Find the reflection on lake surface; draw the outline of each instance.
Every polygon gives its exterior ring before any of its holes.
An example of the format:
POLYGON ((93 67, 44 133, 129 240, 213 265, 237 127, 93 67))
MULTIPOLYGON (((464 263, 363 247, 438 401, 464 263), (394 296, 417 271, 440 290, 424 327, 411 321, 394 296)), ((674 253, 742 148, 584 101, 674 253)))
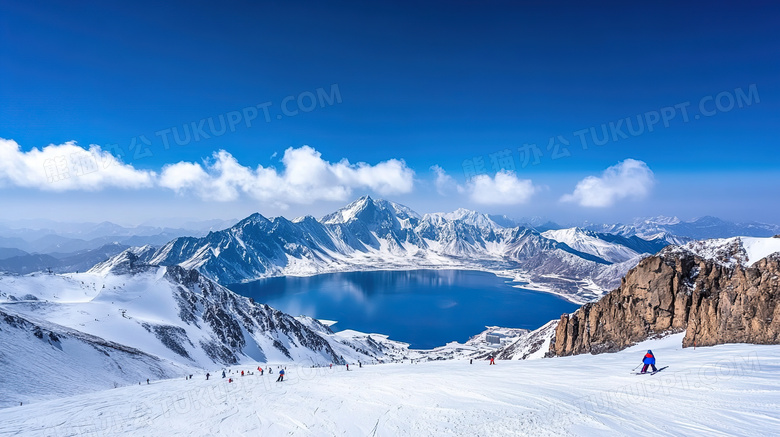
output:
POLYGON ((333 330, 352 329, 364 332, 386 334, 392 339, 410 343, 413 348, 432 348, 453 341, 464 342, 471 336, 484 330, 486 325, 534 329, 563 314, 574 311, 578 306, 553 295, 513 287, 504 279, 486 272, 453 270, 414 270, 410 271, 381 271, 336 273, 305 277, 279 277, 228 286, 234 291, 293 315, 303 314, 320 319, 336 320, 333 330))

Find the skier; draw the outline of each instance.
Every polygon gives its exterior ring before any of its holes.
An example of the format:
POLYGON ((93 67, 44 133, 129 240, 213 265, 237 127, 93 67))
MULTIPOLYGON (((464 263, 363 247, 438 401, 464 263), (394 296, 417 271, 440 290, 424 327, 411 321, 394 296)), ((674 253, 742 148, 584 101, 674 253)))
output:
POLYGON ((207 373, 206 376, 206 380, 209 380, 210 374, 211 373, 207 373))
POLYGON ((277 380, 277 382, 283 381, 284 376, 285 372, 284 369, 281 369, 279 372, 279 376, 277 380))
POLYGON ((489 365, 495 365, 495 357, 491 355, 490 357, 490 361, 489 365))
POLYGON ((150 380, 148 379, 146 381, 148 386, 150 384, 150 380))
POLYGON ((242 369, 241 374, 242 378, 244 376, 244 372, 242 369))
POLYGON ((648 366, 651 366, 653 372, 657 371, 655 364, 655 358, 651 350, 648 350, 644 357, 642 361, 644 365, 643 366, 641 373, 646 373, 648 366))
POLYGON ((223 370, 222 373, 222 378, 225 378, 226 376, 225 370, 223 370))
POLYGON ((346 370, 349 371, 349 364, 346 364, 346 370))
POLYGON ((261 376, 264 374, 264 369, 260 368, 259 368, 261 376))
POLYGON ((470 359, 470 364, 473 364, 473 359, 470 359))

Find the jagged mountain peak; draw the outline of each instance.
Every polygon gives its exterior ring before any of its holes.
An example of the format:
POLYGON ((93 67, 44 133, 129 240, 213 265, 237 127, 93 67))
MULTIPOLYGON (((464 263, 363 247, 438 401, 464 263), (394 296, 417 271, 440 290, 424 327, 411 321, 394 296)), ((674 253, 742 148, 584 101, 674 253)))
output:
POLYGON ((297 217, 290 221, 293 223, 296 223, 317 222, 317 220, 314 216, 310 215, 304 215, 306 216, 301 216, 297 217))
POLYGON ((486 214, 481 213, 476 211, 463 208, 460 208, 452 212, 443 214, 444 217, 450 220, 458 220, 463 222, 480 228, 501 229, 505 227, 496 222, 486 214))
POLYGON ((261 214, 256 212, 240 221, 233 226, 234 228, 239 227, 243 227, 250 224, 261 223, 265 223, 271 221, 261 214))
POLYGON ((368 222, 375 221, 380 216, 391 216, 401 220, 419 219, 421 216, 410 208, 394 202, 382 199, 374 199, 369 196, 363 196, 336 211, 321 218, 321 222, 325 224, 342 224, 357 220, 368 222))
POLYGON ((155 252, 156 248, 150 245, 143 245, 145 246, 129 248, 103 262, 97 264, 91 268, 88 272, 105 276, 109 274, 124 274, 137 273, 148 269, 151 267, 145 260, 152 256, 155 252))
POLYGON ((455 218, 469 217, 470 216, 479 215, 481 214, 476 211, 465 208, 459 208, 454 211, 445 215, 455 218))

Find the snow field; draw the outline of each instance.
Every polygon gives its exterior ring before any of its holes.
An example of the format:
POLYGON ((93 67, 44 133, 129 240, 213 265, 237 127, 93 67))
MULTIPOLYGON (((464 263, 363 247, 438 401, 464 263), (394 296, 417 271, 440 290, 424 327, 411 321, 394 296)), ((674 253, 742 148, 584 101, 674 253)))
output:
POLYGON ((481 360, 471 365, 465 360, 363 366, 312 368, 287 364, 286 382, 275 383, 278 371, 260 377, 255 366, 245 365, 233 368, 233 384, 221 379, 221 371, 213 371, 209 382, 202 373, 190 380, 178 379, 120 388, 0 410, 0 435, 39 436, 122 435, 208 436, 221 435, 365 436, 436 435, 455 436, 536 435, 771 436, 780 428, 780 381, 776 376, 780 368, 780 346, 736 345, 681 349, 681 333, 658 340, 651 340, 618 353, 525 361, 499 361, 494 367, 481 360), (634 375, 630 370, 639 364, 646 349, 653 349, 659 367, 670 366, 656 375, 634 375), (254 376, 234 376, 242 370, 255 370, 254 376))

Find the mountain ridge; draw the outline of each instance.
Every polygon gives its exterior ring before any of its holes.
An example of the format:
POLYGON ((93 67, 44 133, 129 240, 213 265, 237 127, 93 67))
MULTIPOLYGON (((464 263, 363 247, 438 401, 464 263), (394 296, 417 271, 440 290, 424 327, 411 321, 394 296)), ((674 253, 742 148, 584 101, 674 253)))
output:
MULTIPOLYGON (((455 268, 488 270, 522 278, 540 289, 548 288, 579 301, 593 299, 617 283, 617 272, 607 275, 608 267, 635 259, 640 253, 624 245, 640 247, 638 236, 633 242, 625 237, 589 234, 588 238, 610 253, 621 255, 607 259, 602 252, 561 239, 550 238, 532 228, 518 226, 509 228, 499 225, 486 214, 464 209, 453 212, 420 215, 409 208, 394 202, 364 196, 318 220, 308 215, 291 221, 281 217, 267 218, 258 213, 253 214, 227 229, 211 232, 204 237, 182 237, 172 240, 153 252, 145 250, 141 257, 144 262, 157 265, 178 265, 196 270, 224 285, 281 275, 302 275, 366 269, 455 268)), ((111 259, 92 268, 93 273, 110 269, 115 260, 111 259)), ((666 243, 659 241, 644 242, 644 247, 660 247, 666 243)))

